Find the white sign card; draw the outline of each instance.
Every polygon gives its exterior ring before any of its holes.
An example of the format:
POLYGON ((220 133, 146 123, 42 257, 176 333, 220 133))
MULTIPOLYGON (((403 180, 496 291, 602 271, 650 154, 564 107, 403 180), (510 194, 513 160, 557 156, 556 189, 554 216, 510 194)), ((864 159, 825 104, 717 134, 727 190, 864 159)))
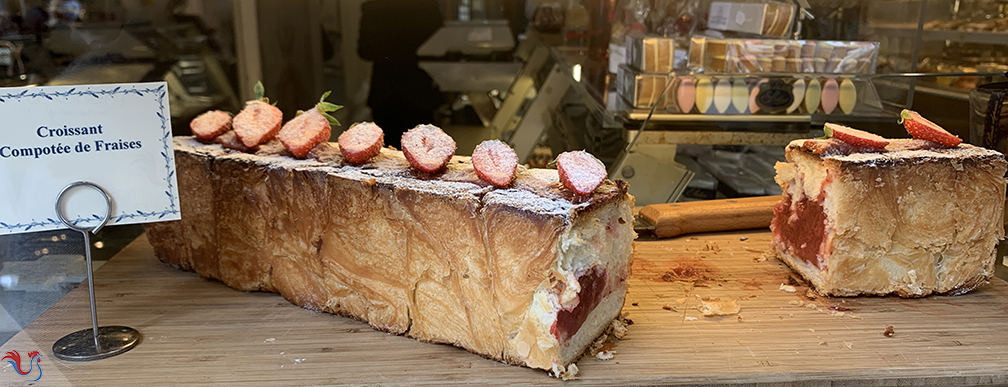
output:
MULTIPOLYGON (((66 228, 58 218, 55 208, 57 197, 64 187, 78 181, 88 181, 104 189, 112 199, 111 214, 107 225, 144 223, 180 219, 179 200, 176 180, 167 86, 164 82, 150 83, 64 86, 0 89, 0 181, 0 235, 66 228)), ((62 202, 66 218, 80 228, 98 226, 107 208, 105 201, 98 192, 86 186, 68 191, 62 202)))

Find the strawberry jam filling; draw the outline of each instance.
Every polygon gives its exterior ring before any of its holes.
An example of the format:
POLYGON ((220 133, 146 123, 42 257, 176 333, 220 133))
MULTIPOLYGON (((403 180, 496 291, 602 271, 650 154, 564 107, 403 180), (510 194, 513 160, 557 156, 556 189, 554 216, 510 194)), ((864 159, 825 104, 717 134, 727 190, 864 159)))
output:
POLYGON ((825 237, 826 215, 820 201, 813 201, 804 196, 795 204, 793 198, 788 196, 774 207, 774 216, 771 226, 773 230, 775 240, 787 248, 788 252, 793 256, 814 265, 821 270, 825 270, 824 254, 819 254, 825 237))
POLYGON ((577 280, 581 287, 578 297, 579 301, 576 306, 569 310, 565 309, 558 312, 556 321, 551 328, 551 332, 561 343, 565 342, 579 330, 589 315, 601 301, 611 291, 608 287, 608 276, 605 270, 595 267, 580 276, 577 280))

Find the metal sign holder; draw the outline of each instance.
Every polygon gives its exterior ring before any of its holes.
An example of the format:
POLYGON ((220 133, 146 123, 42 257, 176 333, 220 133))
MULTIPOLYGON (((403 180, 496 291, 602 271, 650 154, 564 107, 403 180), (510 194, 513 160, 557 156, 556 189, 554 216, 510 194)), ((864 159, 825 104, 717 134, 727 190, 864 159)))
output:
POLYGON ((108 222, 111 213, 112 201, 107 192, 96 184, 85 181, 77 181, 63 188, 57 198, 55 205, 56 213, 61 222, 69 228, 83 233, 87 271, 88 287, 90 300, 92 328, 79 330, 63 337, 55 342, 52 349, 54 356, 62 360, 73 361, 89 361, 102 359, 118 355, 130 350, 140 342, 141 337, 139 332, 133 328, 122 326, 98 326, 96 308, 94 284, 92 269, 91 246, 89 234, 95 234, 108 222), (98 191, 103 197, 106 203, 106 208, 104 216, 98 225, 90 229, 78 226, 67 219, 61 206, 64 196, 75 187, 89 187, 98 191))

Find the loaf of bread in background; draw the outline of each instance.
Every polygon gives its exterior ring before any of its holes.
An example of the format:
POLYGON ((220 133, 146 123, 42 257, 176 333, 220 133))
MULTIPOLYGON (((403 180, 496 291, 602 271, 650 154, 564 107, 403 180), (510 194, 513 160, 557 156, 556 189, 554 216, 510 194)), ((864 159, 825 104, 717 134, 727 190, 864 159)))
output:
POLYGON ((903 297, 919 297, 931 294, 963 294, 987 283, 994 271, 997 241, 1004 237, 1003 217, 1006 189, 1005 179, 1006 163, 1004 156, 997 152, 964 144, 947 150, 924 140, 893 139, 884 152, 868 152, 834 140, 795 140, 786 147, 787 163, 778 163, 776 178, 786 197, 775 209, 775 217, 771 226, 775 253, 823 294, 840 296, 896 294, 903 297))
POLYGON ((149 239, 161 261, 242 290, 277 292, 291 302, 309 309, 344 314, 367 322, 376 329, 431 342, 452 344, 492 359, 559 372, 579 357, 622 311, 634 237, 632 203, 625 181, 606 181, 589 197, 575 197, 559 183, 556 170, 520 169, 510 189, 497 189, 478 179, 467 157, 455 157, 444 172, 433 175, 412 171, 400 151, 386 149, 364 166, 346 165, 335 144, 324 144, 313 150, 309 160, 299 160, 279 154, 247 154, 197 142, 194 138, 176 138, 174 143, 183 220, 148 225, 149 239))

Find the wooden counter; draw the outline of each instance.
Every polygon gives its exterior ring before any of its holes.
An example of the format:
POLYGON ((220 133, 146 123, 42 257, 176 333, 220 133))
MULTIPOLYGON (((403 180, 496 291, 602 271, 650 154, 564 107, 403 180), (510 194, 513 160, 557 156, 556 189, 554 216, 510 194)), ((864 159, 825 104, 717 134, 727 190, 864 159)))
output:
MULTIPOLYGON (((33 385, 85 385, 108 386, 213 384, 241 386, 347 384, 537 384, 572 385, 701 384, 740 383, 776 385, 971 385, 1008 384, 1008 283, 1000 279, 966 296, 905 299, 890 297, 808 299, 801 284, 793 294, 780 290, 780 284, 789 282, 790 270, 776 259, 760 260, 769 243, 769 232, 757 231, 681 237, 662 241, 639 241, 635 243, 634 271, 625 309, 633 323, 626 338, 616 343, 613 360, 581 359, 579 379, 567 383, 548 377, 545 372, 490 361, 452 346, 429 344, 376 331, 351 318, 304 310, 271 293, 242 293, 158 262, 144 235, 103 266, 95 275, 100 325, 130 325, 142 333, 144 342, 126 354, 92 363, 62 362, 51 355, 52 343, 65 334, 90 326, 86 286, 78 287, 0 349, 5 351, 42 351, 43 377, 33 385), (738 300, 741 313, 725 317, 703 317, 696 309, 698 296, 738 300), (883 336, 887 324, 894 327, 895 337, 883 336), (697 279, 677 281, 676 272, 697 279)), ((9 364, 3 364, 0 385, 27 385, 9 364)))

